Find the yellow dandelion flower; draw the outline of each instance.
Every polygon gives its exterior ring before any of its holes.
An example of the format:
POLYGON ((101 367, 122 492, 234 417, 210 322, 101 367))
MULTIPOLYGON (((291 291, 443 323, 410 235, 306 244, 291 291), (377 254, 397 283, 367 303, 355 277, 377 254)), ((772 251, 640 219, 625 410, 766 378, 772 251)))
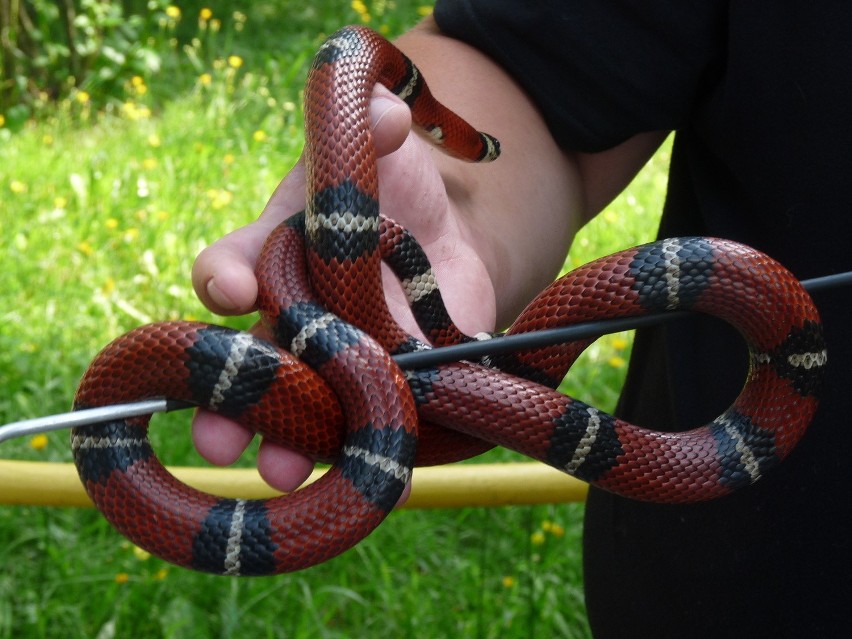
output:
POLYGON ((614 356, 609 358, 608 363, 611 367, 616 368, 623 368, 626 364, 626 360, 622 357, 618 356, 614 356))
POLYGON ((541 527, 542 531, 546 533, 551 531, 554 524, 550 521, 548 520, 544 520, 541 525, 541 527))
POLYGON ((111 277, 108 277, 101 288, 101 290, 105 295, 109 295, 115 290, 116 286, 115 280, 111 277))
POLYGON ((174 5, 169 5, 165 10, 166 15, 170 18, 176 20, 181 17, 181 12, 180 8, 174 5))
POLYGON ((34 449, 40 451, 47 447, 48 443, 48 437, 44 434, 37 434, 31 438, 30 442, 30 446, 34 449))
POLYGON ((141 86, 145 84, 144 80, 141 76, 137 75, 136 75, 131 78, 131 85, 135 87, 141 86))
POLYGON ((152 157, 148 157, 143 160, 142 165, 144 169, 148 170, 152 170, 157 167, 158 163, 157 159, 152 157))
POLYGON ((144 549, 134 545, 133 548, 133 553, 136 559, 140 561, 146 561, 150 559, 151 555, 148 551, 144 550, 144 549))
POLYGON ((222 207, 226 206, 232 202, 233 198, 233 194, 227 190, 223 190, 220 194, 220 201, 222 207))
POLYGON ((199 76, 199 83, 203 86, 209 86, 212 82, 212 75, 209 73, 204 73, 199 76))
POLYGON ((424 17, 430 15, 433 11, 433 7, 429 5, 421 5, 417 7, 416 11, 419 16, 424 17))
POLYGON ((537 546, 542 545, 545 541, 545 537, 544 532, 539 530, 531 534, 530 539, 531 543, 537 546))
POLYGON ((27 186, 25 183, 18 180, 12 180, 9 185, 9 187, 12 193, 19 194, 25 193, 27 190, 27 186))
POLYGON ((618 350, 623 350, 628 346, 629 342, 624 338, 620 336, 612 337, 611 343, 613 347, 618 350))
POLYGON ((1 113, 0 115, 0 128, 4 126, 5 124, 5 118, 1 113))
POLYGON ((168 212, 163 210, 160 210, 156 212, 155 216, 157 221, 161 221, 161 222, 166 220, 170 217, 168 212))
POLYGON ((235 69, 240 68, 243 64, 243 60, 240 56, 236 55, 231 55, 227 57, 227 62, 229 66, 235 69))
POLYGON ((130 100, 129 100, 122 104, 122 114, 130 120, 134 121, 146 119, 150 117, 151 113, 149 108, 145 106, 141 106, 130 100))
POLYGON ((147 141, 150 146, 156 148, 160 147, 162 143, 160 136, 156 133, 153 133, 148 136, 147 141))
POLYGON ((507 575, 502 578, 501 582, 504 588, 511 588, 515 585, 516 581, 514 577, 510 575, 507 575))
POLYGON ((126 230, 123 237, 125 242, 132 242, 138 239, 140 233, 138 228, 133 227, 126 230))
POLYGON ((211 202, 212 209, 220 209, 225 207, 231 203, 233 199, 233 195, 228 189, 211 189, 207 191, 207 195, 211 202))
POLYGON ((114 579, 117 584, 122 585, 128 583, 129 579, 129 573, 121 572, 116 574, 114 579))
POLYGON ((153 578, 158 581, 163 581, 168 575, 168 569, 164 568, 160 568, 155 574, 154 572, 153 578))
POLYGON ((54 138, 53 136, 49 134, 45 134, 42 138, 42 144, 46 146, 51 146, 54 142, 54 138))
POLYGON ((78 91, 75 97, 76 101, 81 104, 87 104, 90 100, 90 94, 85 91, 78 91))
POLYGON ((207 21, 211 19, 213 14, 212 9, 205 7, 200 10, 199 14, 199 18, 203 21, 207 21))
POLYGON ((560 538, 565 535, 565 531, 564 527, 557 523, 552 523, 549 532, 555 537, 560 538))
POLYGON ((117 219, 113 218, 108 218, 105 222, 105 224, 106 228, 110 230, 114 230, 119 226, 119 222, 117 219))
POLYGON ((134 90, 137 95, 142 96, 146 94, 148 90, 147 86, 143 84, 140 85, 136 86, 135 85, 134 90))
POLYGON ((222 160, 225 165, 229 165, 233 164, 235 160, 235 156, 230 153, 228 153, 223 156, 222 160))
MULTIPOLYGON (((370 13, 366 10, 365 6, 363 11, 356 10, 362 23, 367 24, 371 22, 372 17, 370 13)), ((363 7, 363 3, 358 3, 361 4, 363 7)))
POLYGON ((252 136, 254 141, 258 142, 262 142, 266 140, 267 138, 267 134, 262 130, 255 130, 252 136))
POLYGON ((215 18, 211 20, 209 24, 210 28, 213 32, 217 32, 220 30, 221 26, 221 20, 215 18))
POLYGON ((67 205, 67 198, 60 196, 54 198, 54 207, 57 209, 64 209, 67 205))
POLYGON ((90 242, 84 240, 77 244, 77 248, 79 252, 88 257, 94 254, 94 249, 90 242))

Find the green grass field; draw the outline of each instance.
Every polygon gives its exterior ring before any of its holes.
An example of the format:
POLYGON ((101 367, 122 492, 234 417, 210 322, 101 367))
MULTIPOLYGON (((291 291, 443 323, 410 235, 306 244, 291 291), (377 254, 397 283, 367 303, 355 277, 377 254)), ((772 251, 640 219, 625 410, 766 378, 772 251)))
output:
MULTIPOLYGON (((68 410, 78 378, 96 352, 113 337, 144 322, 183 318, 224 322, 206 311, 193 295, 189 279, 190 266, 201 247, 254 218, 302 148, 300 94, 307 64, 325 33, 360 18, 392 35, 415 22, 424 9, 415 2, 322 3, 273 2, 245 3, 238 13, 211 8, 220 25, 214 34, 207 24, 183 44, 162 35, 162 72, 129 79, 124 98, 96 111, 81 92, 57 104, 19 130, 0 129, 0 423, 68 410)), ((230 579, 199 575, 163 563, 128 544, 93 510, 0 506, 0 637, 361 637, 410 633, 428 637, 589 637, 582 597, 581 550, 582 504, 548 506, 396 512, 365 542, 340 558, 301 573, 262 579, 230 579)), ((577 238, 565 267, 653 238, 662 201, 669 147, 664 147, 629 189, 577 238)), ((586 352, 566 381, 567 391, 602 409, 612 409, 631 347, 628 334, 603 337, 586 352)), ((190 443, 186 415, 155 418, 152 437, 167 463, 201 464, 190 443)), ((3 444, 0 458, 65 462, 71 460, 67 432, 3 444)), ((182 25, 195 29, 197 10, 183 6, 182 25)), ((516 459, 499 450, 484 457, 489 461, 516 459)), ((247 328, 253 318, 231 318, 226 324, 247 328)))

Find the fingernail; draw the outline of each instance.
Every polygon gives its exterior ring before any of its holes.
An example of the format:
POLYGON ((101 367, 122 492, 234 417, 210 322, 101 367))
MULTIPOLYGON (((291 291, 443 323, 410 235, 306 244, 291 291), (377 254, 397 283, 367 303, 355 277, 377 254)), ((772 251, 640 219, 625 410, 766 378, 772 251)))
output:
POLYGON ((397 100, 382 96, 372 98, 370 105, 370 111, 372 127, 376 128, 384 117, 392 110, 401 106, 397 100))
POLYGON ((206 287, 207 293, 211 300, 218 306, 223 309, 233 309, 235 306, 232 300, 226 295, 225 295, 217 285, 215 279, 211 278, 207 283, 206 287))

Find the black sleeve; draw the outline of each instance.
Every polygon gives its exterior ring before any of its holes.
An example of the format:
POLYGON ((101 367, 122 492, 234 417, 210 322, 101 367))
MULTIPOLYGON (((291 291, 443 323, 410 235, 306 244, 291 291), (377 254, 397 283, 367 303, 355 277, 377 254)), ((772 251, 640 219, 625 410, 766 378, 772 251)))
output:
POLYGON ((707 79, 718 76, 724 62, 726 16, 724 2, 707 0, 549 0, 530 2, 511 0, 437 0, 434 16, 442 32, 472 45, 489 55, 513 76, 537 104, 557 142, 564 148, 593 152, 609 148, 642 131, 677 129, 689 117, 707 79))

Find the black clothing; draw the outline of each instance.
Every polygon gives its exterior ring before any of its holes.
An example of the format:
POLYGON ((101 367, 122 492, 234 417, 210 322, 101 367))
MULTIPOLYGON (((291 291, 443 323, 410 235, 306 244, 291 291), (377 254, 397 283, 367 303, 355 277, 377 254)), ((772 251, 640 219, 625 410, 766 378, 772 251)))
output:
MULTIPOLYGON (((566 149, 589 151, 607 149, 644 130, 677 130, 660 236, 711 235, 744 242, 775 257, 801 279, 852 269, 852 232, 846 194, 852 167, 852 4, 846 0, 659 1, 555 0, 526 3, 504 0, 438 1, 434 15, 443 31, 480 48, 508 70, 538 104, 556 140, 566 149)), ((824 321, 829 357, 827 385, 816 419, 800 445, 784 463, 754 485, 719 501, 687 506, 644 505, 592 489, 586 508, 585 550, 587 607, 595 637, 840 637, 846 634, 846 607, 852 599, 852 518, 846 490, 852 481, 852 435, 848 423, 852 408, 851 289, 837 289, 813 295, 824 321)), ((744 347, 734 331, 713 320, 688 320, 638 334, 618 415, 636 423, 660 430, 679 430, 705 423, 723 411, 741 388, 745 369, 744 347)))

